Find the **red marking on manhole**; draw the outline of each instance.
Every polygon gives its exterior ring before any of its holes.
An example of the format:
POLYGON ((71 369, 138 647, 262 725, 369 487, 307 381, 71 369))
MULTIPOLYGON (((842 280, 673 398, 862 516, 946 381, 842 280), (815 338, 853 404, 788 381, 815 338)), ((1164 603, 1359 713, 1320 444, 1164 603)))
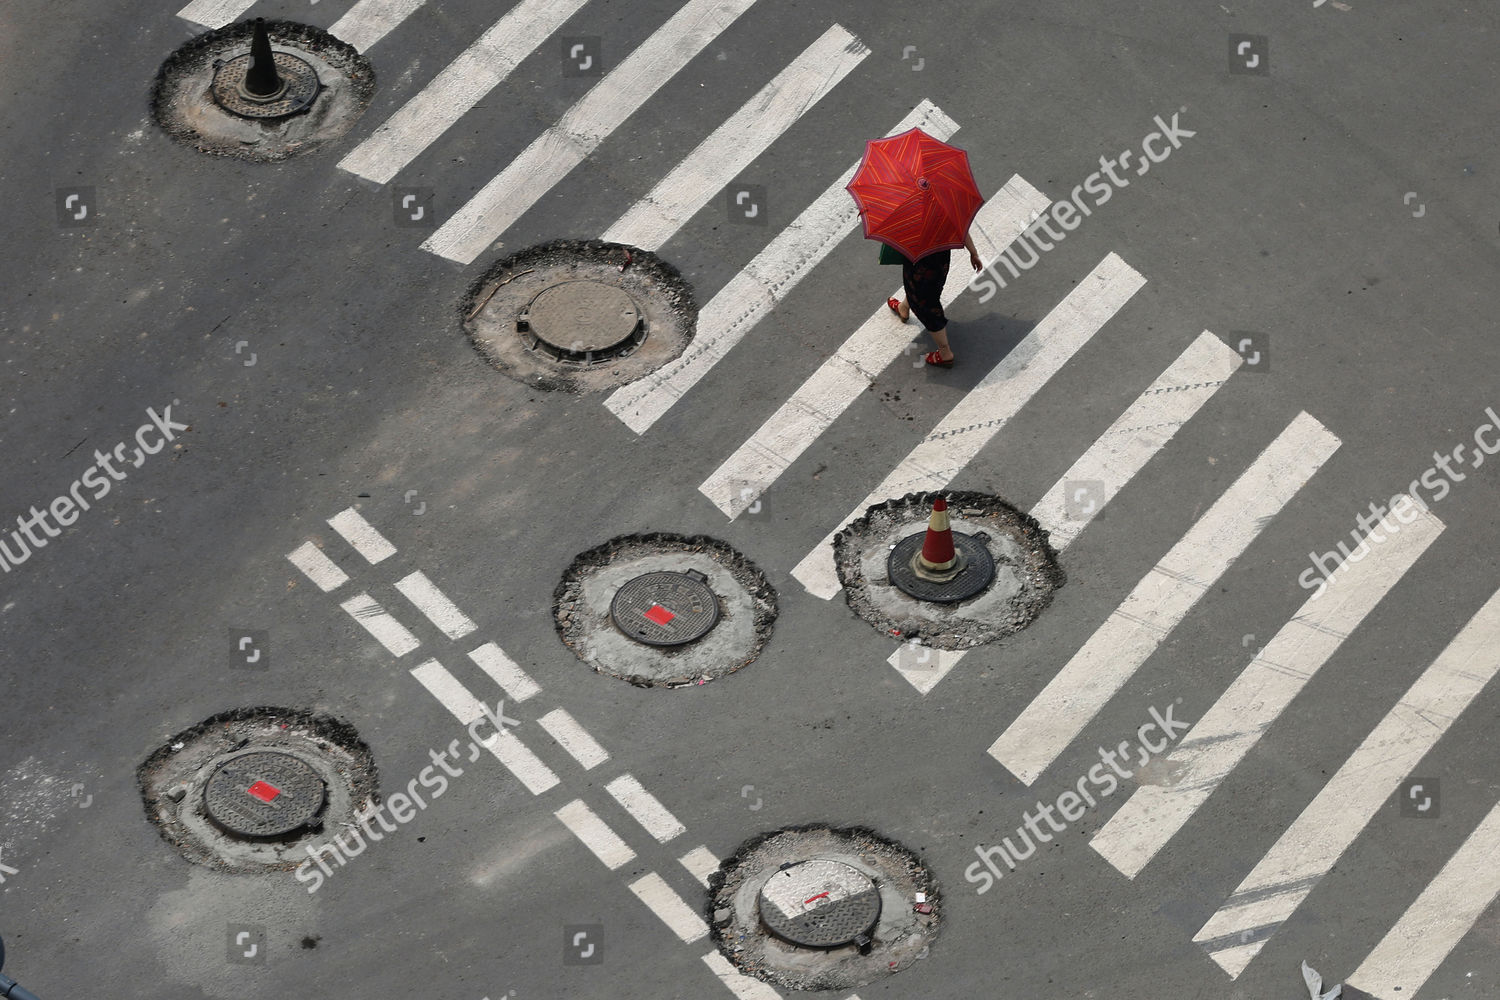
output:
POLYGON ((270 802, 280 794, 280 790, 264 781, 258 780, 246 789, 249 794, 265 802, 270 802))
POLYGON ((658 604, 653 604, 650 608, 643 612, 644 616, 660 626, 664 626, 676 617, 676 615, 658 604))
POLYGON ((804 901, 804 905, 810 904, 812 902, 822 898, 828 897, 831 894, 827 891, 814 896, 804 901))

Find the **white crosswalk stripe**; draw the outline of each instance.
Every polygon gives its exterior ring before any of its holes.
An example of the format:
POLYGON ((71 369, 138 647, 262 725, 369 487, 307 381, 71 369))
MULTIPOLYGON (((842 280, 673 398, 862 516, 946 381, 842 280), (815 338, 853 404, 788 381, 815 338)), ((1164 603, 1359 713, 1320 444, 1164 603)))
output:
POLYGON ((633 51, 551 127, 478 192, 422 244, 422 249, 467 266, 522 215, 567 175, 688 62, 754 4, 757 0, 689 0, 665 25, 633 51))
POLYGON ((400 24, 424 4, 427 0, 360 0, 328 29, 331 34, 363 53, 400 24))
POLYGON ((692 943, 708 935, 708 927, 696 910, 687 904, 665 881, 660 875, 653 871, 629 885, 630 890, 685 943, 692 943))
MULTIPOLYGON (((530 791, 536 795, 557 785, 560 779, 509 730, 502 729, 479 742, 530 791)), ((488 719, 484 704, 438 662, 434 659, 425 661, 410 672, 460 723, 466 727, 481 719, 488 719)))
POLYGON ((255 0, 193 0, 189 4, 180 10, 177 16, 193 23, 212 29, 224 27, 237 19, 254 4, 255 0))
MULTIPOLYGON (((1184 768, 1172 786, 1141 785, 1090 842, 1092 847, 1122 873, 1133 879, 1160 849, 1185 824, 1259 740, 1302 689, 1438 537, 1444 526, 1430 513, 1415 507, 1416 520, 1404 527, 1389 516, 1377 527, 1388 539, 1348 569, 1338 588, 1323 598, 1310 598, 1205 714, 1183 736, 1169 759, 1184 768)), ((1351 829, 1347 814, 1337 826, 1351 829)))
POLYGON ((1156 649, 1269 522, 1339 446, 1339 439, 1306 413, 1301 413, 1192 527, 991 746, 987 752, 1025 784, 1030 786, 1156 649))
POLYGON ((394 656, 400 657, 419 647, 420 643, 416 637, 367 593, 361 593, 341 603, 341 607, 362 626, 394 656))
MULTIPOLYGON (((772 484, 910 344, 914 335, 910 326, 900 324, 883 305, 732 455, 698 489, 733 520, 772 484)), ((1049 204, 1046 197, 1017 176, 981 208, 969 232, 981 259, 986 264, 1025 229, 1033 213, 1049 204)), ((965 290, 972 275, 966 260, 950 268, 941 300, 946 308, 965 290)), ((901 295, 899 286, 892 294, 901 295)))

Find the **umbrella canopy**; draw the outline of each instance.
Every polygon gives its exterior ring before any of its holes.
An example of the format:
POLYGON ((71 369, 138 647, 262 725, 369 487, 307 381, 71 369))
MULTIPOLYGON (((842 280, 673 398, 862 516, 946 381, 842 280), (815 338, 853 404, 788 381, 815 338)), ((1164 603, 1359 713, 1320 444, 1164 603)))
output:
POLYGON ((972 174, 966 152, 932 137, 917 127, 898 135, 867 142, 864 158, 847 188, 864 218, 864 237, 885 243, 913 261, 939 250, 963 247, 969 227, 983 202, 972 174))

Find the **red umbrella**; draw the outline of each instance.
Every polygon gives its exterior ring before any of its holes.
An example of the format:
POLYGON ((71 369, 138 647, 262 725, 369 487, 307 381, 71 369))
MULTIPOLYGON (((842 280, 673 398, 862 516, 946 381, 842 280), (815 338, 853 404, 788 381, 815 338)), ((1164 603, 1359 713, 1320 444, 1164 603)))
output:
POLYGON ((847 189, 858 205, 864 220, 864 236, 887 244, 913 261, 939 250, 962 247, 971 222, 984 201, 973 178, 966 152, 932 137, 917 127, 901 134, 867 142, 865 155, 847 189))

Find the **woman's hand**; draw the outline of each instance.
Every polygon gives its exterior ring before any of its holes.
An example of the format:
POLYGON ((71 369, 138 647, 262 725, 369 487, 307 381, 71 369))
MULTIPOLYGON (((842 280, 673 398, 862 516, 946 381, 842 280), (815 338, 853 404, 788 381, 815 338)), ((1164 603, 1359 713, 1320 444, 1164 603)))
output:
POLYGON ((976 272, 982 269, 982 264, 977 252, 970 250, 970 262, 973 268, 976 272))

